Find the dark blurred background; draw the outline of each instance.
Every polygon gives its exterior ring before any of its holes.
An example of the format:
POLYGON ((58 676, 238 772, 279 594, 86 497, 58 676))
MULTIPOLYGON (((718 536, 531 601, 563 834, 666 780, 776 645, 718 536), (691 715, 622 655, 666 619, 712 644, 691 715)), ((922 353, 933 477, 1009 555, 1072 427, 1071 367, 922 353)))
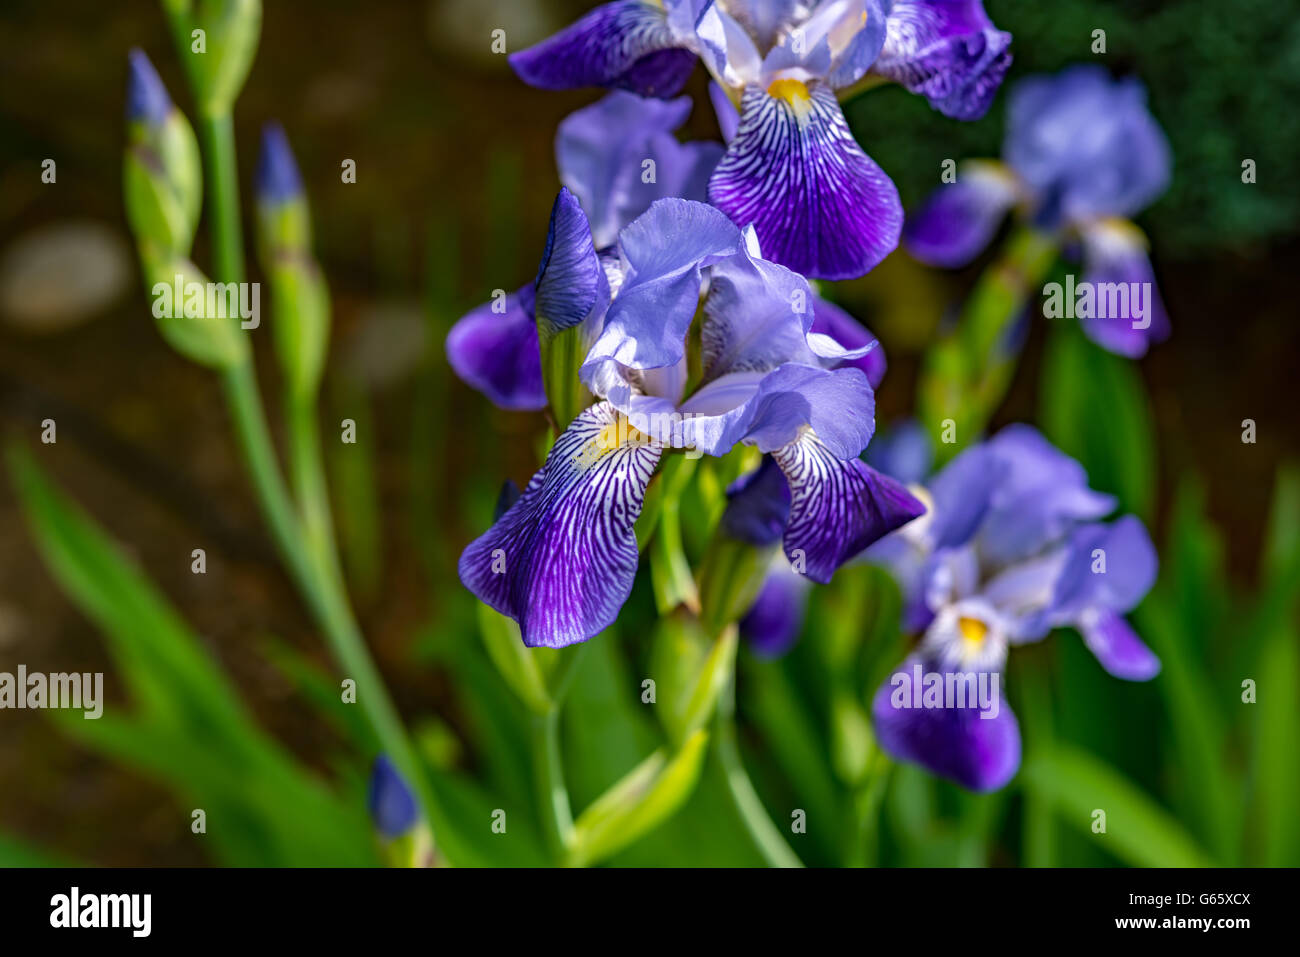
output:
MULTIPOLYGON (((334 335, 324 424, 355 417, 372 451, 373 473, 333 475, 361 622, 403 712, 435 715, 455 740, 462 714, 453 689, 426 660, 439 605, 461 600, 453 568, 460 548, 484 524, 500 478, 525 479, 535 465, 540 416, 501 413, 449 377, 439 349, 447 328, 468 307, 532 278, 557 184, 551 143, 558 121, 598 92, 549 93, 526 88, 490 50, 492 29, 503 28, 514 51, 571 22, 589 3, 493 0, 267 0, 259 53, 235 113, 246 227, 259 126, 272 118, 283 121, 307 182, 319 255, 334 293, 334 335), (344 158, 356 160, 356 185, 339 181, 344 158)), ((217 380, 176 356, 156 334, 135 264, 120 200, 126 50, 137 45, 150 55, 181 109, 193 114, 158 4, 144 0, 64 3, 6 0, 0 32, 0 129, 0 430, 35 450, 57 481, 122 542, 207 641, 263 724, 307 761, 323 763, 333 741, 257 647, 269 635, 320 658, 320 643, 273 555, 234 449, 217 380), (190 551, 208 549, 208 575, 190 574, 190 551), (57 420, 57 445, 39 445, 41 419, 57 420), (57 183, 41 183, 41 162, 57 161, 57 183)), ((1138 220, 1149 236, 1174 335, 1139 365, 1155 409, 1162 492, 1190 471, 1205 477, 1209 513, 1224 534, 1231 579, 1253 582, 1274 474, 1280 462, 1300 456, 1294 389, 1300 343, 1293 278, 1300 273, 1300 196, 1295 159, 1300 153, 1300 21, 1284 3, 1057 0, 1051 4, 986 0, 995 23, 1014 33, 1015 77, 1092 59, 1147 82, 1152 110, 1170 138, 1175 164, 1172 189, 1138 220), (1258 444, 1239 443, 1242 419, 1257 420, 1258 444), (1092 30, 1106 29, 1108 54, 1093 57, 1092 30), (1241 184, 1241 161, 1256 160, 1258 183, 1241 184)), ((0 830, 78 860, 106 864, 204 863, 168 792, 73 745, 39 712, 0 715, 0 830)), ((97 633, 66 601, 37 557, 8 482, 0 480, 0 670, 105 671, 109 697, 120 695, 97 633)), ((924 270, 899 252, 868 278, 841 287, 838 298, 881 336, 891 363, 878 403, 883 421, 912 409, 917 356, 980 267, 952 275, 924 270)), ((983 121, 959 125, 899 90, 880 89, 846 107, 859 142, 892 175, 909 207, 935 187, 940 160, 999 154, 1003 97, 983 121)), ((1043 331, 1034 328, 1002 421, 1032 417, 1043 331)), ((698 69, 688 138, 717 136, 698 69)), ((1156 541, 1168 509, 1163 494, 1156 510, 1156 541)), ((193 259, 209 262, 202 228, 193 259)))

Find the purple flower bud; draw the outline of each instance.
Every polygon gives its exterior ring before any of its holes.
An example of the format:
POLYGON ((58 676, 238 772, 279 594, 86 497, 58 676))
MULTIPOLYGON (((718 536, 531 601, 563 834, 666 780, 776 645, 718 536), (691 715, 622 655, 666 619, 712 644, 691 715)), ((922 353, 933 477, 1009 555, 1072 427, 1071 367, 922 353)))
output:
POLYGON ((141 121, 152 126, 162 125, 173 107, 170 96, 150 60, 142 50, 134 47, 129 53, 129 61, 126 106, 127 121, 141 121))
POLYGON ((282 126, 273 122, 265 125, 262 132, 261 149, 256 172, 256 190, 259 201, 274 203, 284 202, 300 198, 303 193, 302 179, 282 126))
POLYGON ((392 839, 403 835, 415 825, 418 819, 418 811, 414 795, 387 756, 381 754, 376 759, 369 786, 368 807, 377 829, 384 837, 392 839))

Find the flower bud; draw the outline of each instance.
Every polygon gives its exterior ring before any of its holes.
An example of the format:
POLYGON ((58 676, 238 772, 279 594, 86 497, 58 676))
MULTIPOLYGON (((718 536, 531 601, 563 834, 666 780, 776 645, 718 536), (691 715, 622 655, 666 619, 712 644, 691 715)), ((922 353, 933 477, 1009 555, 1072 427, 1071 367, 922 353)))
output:
POLYGON ((262 14, 261 0, 165 0, 164 5, 171 23, 180 58, 184 62, 194 95, 201 111, 208 116, 228 115, 246 79, 258 46, 262 14))
POLYGON ((258 311, 256 284, 211 283, 194 264, 182 256, 171 255, 146 242, 141 244, 140 251, 146 284, 150 289, 152 313, 162 335, 173 348, 193 361, 214 369, 230 368, 246 359, 248 346, 240 325, 245 320, 244 311, 249 311, 254 321, 258 311))
POLYGON ((169 254, 188 256, 197 226, 202 198, 202 172, 197 142, 190 124, 172 102, 164 85, 146 55, 137 49, 130 52, 127 92, 127 145, 123 174, 124 196, 128 220, 138 242, 148 243, 169 254))

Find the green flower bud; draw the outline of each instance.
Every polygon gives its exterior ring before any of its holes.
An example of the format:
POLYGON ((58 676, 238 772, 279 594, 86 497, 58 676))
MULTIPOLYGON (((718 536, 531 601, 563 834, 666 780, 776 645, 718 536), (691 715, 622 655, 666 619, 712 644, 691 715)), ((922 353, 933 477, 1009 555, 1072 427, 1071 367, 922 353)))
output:
POLYGON ((246 360, 249 348, 240 323, 252 328, 258 322, 259 296, 257 283, 211 283, 189 259, 167 253, 143 242, 140 250, 146 284, 150 289, 151 311, 163 336, 172 347, 192 361, 214 369, 230 368, 246 360))
POLYGON ((259 41, 262 11, 261 0, 164 0, 164 6, 170 19, 179 55, 186 68, 194 95, 201 111, 207 116, 217 116, 229 113, 248 75, 259 41))

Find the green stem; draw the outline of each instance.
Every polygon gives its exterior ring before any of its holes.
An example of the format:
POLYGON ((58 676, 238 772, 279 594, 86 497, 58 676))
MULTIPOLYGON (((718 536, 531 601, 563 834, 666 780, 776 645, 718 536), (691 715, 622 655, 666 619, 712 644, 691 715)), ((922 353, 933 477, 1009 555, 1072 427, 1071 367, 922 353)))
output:
MULTIPOLYGON (((380 675, 371 658, 343 590, 331 544, 315 550, 308 543, 283 480, 267 423, 250 351, 247 358, 225 372, 223 382, 234 425, 260 503, 283 561, 326 637, 332 653, 346 675, 355 681, 357 700, 383 748, 415 792, 427 821, 433 804, 432 794, 380 675)), ((229 113, 201 118, 210 200, 210 216, 215 278, 221 282, 243 282, 244 270, 233 126, 229 113)), ((318 470, 303 477, 313 501, 328 503, 319 471, 319 440, 314 456, 307 458, 306 470, 318 470)))
POLYGON ((770 867, 797 868, 804 866, 769 817, 746 771, 738 748, 734 716, 735 707, 734 696, 734 672, 732 679, 719 697, 715 726, 715 751, 723 769, 729 793, 742 822, 758 850, 770 867))
POLYGON ((543 713, 532 715, 530 719, 531 744, 537 795, 540 804, 543 829, 552 859, 557 862, 565 862, 574 840, 574 823, 560 756, 559 733, 560 706, 556 704, 543 713))

